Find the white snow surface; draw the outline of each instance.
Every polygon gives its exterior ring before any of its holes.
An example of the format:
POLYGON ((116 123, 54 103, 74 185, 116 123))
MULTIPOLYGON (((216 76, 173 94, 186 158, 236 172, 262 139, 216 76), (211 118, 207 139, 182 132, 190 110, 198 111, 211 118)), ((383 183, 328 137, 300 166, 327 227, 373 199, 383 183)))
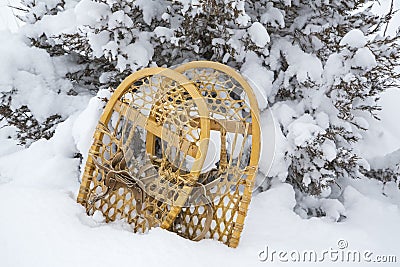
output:
POLYGON ((353 58, 355 67, 359 67, 367 69, 370 69, 376 66, 377 65, 375 57, 369 48, 365 47, 363 47, 358 49, 353 58))
POLYGON ((357 29, 352 29, 343 37, 340 43, 340 45, 347 45, 354 48, 359 48, 364 47, 367 43, 367 42, 366 38, 361 30, 357 29))
POLYGON ((270 41, 270 37, 268 33, 266 28, 260 23, 258 22, 254 22, 248 31, 252 42, 258 46, 259 47, 265 47, 270 41))

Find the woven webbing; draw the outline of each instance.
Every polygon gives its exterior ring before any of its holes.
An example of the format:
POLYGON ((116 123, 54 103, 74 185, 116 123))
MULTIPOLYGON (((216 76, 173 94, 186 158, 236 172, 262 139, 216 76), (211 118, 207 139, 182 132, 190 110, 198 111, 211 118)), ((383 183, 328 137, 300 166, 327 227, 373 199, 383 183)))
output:
POLYGON ((232 247, 237 247, 250 200, 260 149, 260 134, 257 103, 251 89, 241 76, 230 68, 221 64, 210 62, 192 62, 178 67, 174 70, 159 68, 146 69, 129 76, 118 88, 107 105, 95 133, 83 176, 78 200, 86 209, 89 215, 99 210, 108 221, 123 220, 130 224, 134 232, 145 232, 151 228, 160 226, 192 240, 199 240, 206 238, 216 239, 232 247))

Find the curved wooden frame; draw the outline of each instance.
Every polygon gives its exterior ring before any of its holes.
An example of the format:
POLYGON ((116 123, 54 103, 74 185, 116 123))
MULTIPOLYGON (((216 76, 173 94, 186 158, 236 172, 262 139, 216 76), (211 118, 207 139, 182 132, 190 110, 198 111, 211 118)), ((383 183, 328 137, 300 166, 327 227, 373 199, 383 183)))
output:
POLYGON ((236 222, 240 227, 235 227, 229 245, 231 247, 237 247, 242 229, 249 205, 254 185, 254 181, 259 162, 261 141, 260 136, 260 119, 259 115, 260 113, 257 100, 250 85, 248 83, 236 70, 226 65, 217 62, 207 61, 193 61, 191 62, 182 64, 174 69, 176 71, 182 73, 190 69, 205 68, 215 69, 232 77, 242 86, 249 99, 251 110, 251 116, 256 119, 252 123, 252 147, 249 166, 252 171, 250 171, 246 180, 246 184, 243 198, 249 201, 242 201, 239 208, 241 212, 240 212, 236 222))
MULTIPOLYGON (((236 214, 236 218, 224 219, 222 221, 214 217, 214 223, 219 222, 227 224, 232 224, 229 229, 218 233, 224 235, 225 241, 220 235, 217 239, 224 242, 231 247, 237 247, 251 198, 260 155, 260 135, 259 110, 257 100, 250 86, 238 72, 227 66, 219 63, 206 61, 196 61, 181 65, 173 70, 165 68, 149 68, 138 71, 127 77, 118 87, 108 102, 99 121, 99 125, 108 125, 114 111, 126 117, 132 115, 130 121, 140 119, 138 125, 146 130, 145 153, 155 156, 156 137, 162 138, 163 126, 157 125, 154 117, 144 115, 120 100, 130 89, 134 82, 146 77, 160 75, 175 82, 189 93, 197 108, 199 118, 194 118, 193 124, 198 126, 200 133, 199 139, 197 143, 184 142, 185 152, 187 148, 188 155, 195 159, 189 174, 191 181, 204 183, 198 178, 202 175, 201 171, 207 155, 210 131, 220 131, 221 138, 225 138, 226 132, 238 134, 246 138, 251 134, 251 142, 246 143, 251 146, 250 157, 246 159, 245 168, 241 167, 232 171, 239 171, 236 192, 230 193, 229 198, 234 198, 234 208, 226 205, 225 212, 230 209, 236 214), (210 69, 227 76, 228 80, 233 78, 241 87, 247 98, 248 102, 242 104, 251 111, 246 111, 246 116, 237 121, 230 121, 231 117, 226 116, 224 120, 212 116, 207 103, 199 88, 183 74, 192 69, 210 69), (239 185, 244 187, 243 191, 238 192, 239 185)), ((176 200, 164 210, 162 218, 157 225, 193 240, 199 240, 207 236, 212 238, 215 232, 209 228, 217 209, 224 208, 224 202, 216 202, 215 206, 211 206, 203 201, 197 208, 193 214, 185 205, 194 188, 191 184, 183 186, 176 200), (196 216, 200 219, 205 219, 204 214, 197 209, 204 204, 211 213, 207 215, 206 221, 207 227, 196 228, 195 222, 191 221, 183 227, 194 227, 198 230, 202 229, 201 234, 197 236, 179 231, 175 228, 177 221, 181 220, 183 216, 196 216)), ((91 147, 87 160, 77 201, 87 207, 92 201, 87 199, 90 192, 90 184, 98 171, 98 167, 92 155, 97 155, 100 149, 99 140, 103 140, 105 132, 98 129, 93 136, 95 141, 91 147)), ((214 180, 207 190, 215 186, 218 180, 214 180)), ((225 157, 224 162, 226 162, 226 147, 220 149, 225 149, 225 157)), ((222 101, 230 101, 223 97, 222 101)), ((195 196, 199 191, 193 191, 195 196)), ((224 161, 221 156, 220 163, 224 161)), ((232 98, 232 104, 236 102, 232 98)), ((222 199, 226 195, 220 195, 222 199)), ((225 182, 220 185, 226 186, 225 182)), ((227 172, 223 175, 228 176, 227 172)))
MULTIPOLYGON (((208 119, 208 112, 207 107, 197 89, 185 76, 167 68, 155 67, 157 68, 146 68, 129 75, 118 87, 108 102, 99 121, 100 124, 107 125, 111 117, 114 107, 118 104, 118 100, 126 93, 134 82, 144 77, 149 76, 159 75, 161 74, 167 78, 177 81, 179 85, 184 86, 191 96, 198 109, 200 117, 200 140, 199 149, 197 149, 194 162, 190 173, 194 177, 198 177, 205 159, 207 153, 209 136, 210 136, 210 123, 208 119)), ((85 204, 89 186, 91 177, 95 167, 92 157, 90 155, 87 159, 86 165, 82 179, 81 185, 77 200, 80 204, 85 204)), ((162 223, 161 227, 168 229, 184 204, 193 187, 185 186, 182 190, 183 194, 180 194, 163 223, 162 223)), ((104 133, 100 131, 96 131, 94 135, 94 140, 102 140, 104 133)), ((98 152, 99 148, 96 144, 92 144, 91 151, 94 153, 98 152)))

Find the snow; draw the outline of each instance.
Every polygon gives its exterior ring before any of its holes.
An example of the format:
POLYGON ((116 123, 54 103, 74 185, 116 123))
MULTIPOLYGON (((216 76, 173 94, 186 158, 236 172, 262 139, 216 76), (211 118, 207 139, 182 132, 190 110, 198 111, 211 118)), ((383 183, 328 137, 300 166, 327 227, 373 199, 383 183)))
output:
POLYGON ((382 157, 400 148, 400 126, 398 122, 398 114, 400 114, 400 89, 394 88, 382 93, 379 103, 383 108, 377 115, 382 119, 378 121, 369 121, 369 131, 363 135, 363 139, 357 144, 357 148, 361 151, 362 155, 369 159, 380 157, 382 157))
POLYGON ((282 28, 285 26, 284 17, 284 16, 281 11, 277 8, 273 7, 273 3, 269 2, 266 4, 267 10, 261 17, 261 23, 268 25, 270 25, 274 27, 278 26, 282 28))
POLYGON ((172 38, 174 34, 173 30, 165 27, 161 27, 159 26, 155 28, 154 32, 157 37, 164 37, 168 40, 172 38))
POLYGON ((370 69, 376 66, 377 65, 375 57, 369 48, 365 47, 363 47, 358 49, 353 58, 354 61, 353 66, 360 67, 366 69, 370 69))
MULTIPOLYGON (((101 216, 87 217, 83 207, 75 202, 79 188, 80 166, 79 160, 73 157, 74 151, 87 152, 91 142, 91 135, 103 105, 98 97, 107 97, 107 91, 101 91, 98 96, 91 99, 86 109, 72 116, 66 121, 58 126, 56 133, 50 141, 42 140, 33 144, 30 148, 4 155, 0 159, 0 205, 3 215, 0 224, 0 251, 2 266, 66 266, 79 265, 92 266, 121 265, 131 262, 148 266, 159 266, 161 260, 165 265, 186 266, 190 262, 190 266, 219 265, 242 266, 258 266, 263 263, 258 258, 260 252, 267 246, 271 249, 280 250, 313 250, 320 252, 331 247, 336 248, 338 240, 345 239, 352 250, 370 250, 376 254, 397 255, 395 243, 400 236, 397 230, 400 220, 400 195, 394 183, 388 183, 385 187, 386 198, 379 191, 382 187, 381 182, 364 179, 355 180, 345 187, 343 204, 333 199, 308 199, 303 201, 326 210, 328 216, 319 218, 305 219, 295 213, 296 200, 293 188, 277 179, 272 181, 272 185, 269 190, 254 197, 252 201, 239 247, 235 250, 213 240, 192 242, 167 231, 157 228, 145 234, 132 234, 128 226, 121 222, 105 224, 101 216), (347 216, 340 221, 335 223, 343 213, 347 216), (371 210, 377 212, 377 216, 371 216, 371 210)), ((286 161, 280 159, 284 153, 279 143, 283 136, 279 135, 274 143, 272 137, 266 137, 264 143, 277 144, 277 157, 271 172, 286 161)), ((270 129, 272 116, 262 112, 262 121, 263 129, 270 129)), ((259 165, 266 172, 267 161, 259 165)), ((308 266, 308 263, 298 263, 298 266, 308 266)), ((272 266, 280 266, 279 262, 274 262, 272 266)))
MULTIPOLYGON (((216 167, 216 163, 218 163, 220 158, 221 137, 220 136, 219 132, 213 131, 211 132, 210 133, 210 138, 208 146, 208 148, 205 160, 202 168, 202 172, 210 171, 212 169, 216 167)), ((232 140, 229 135, 227 135, 228 142, 232 142, 230 141, 232 140)), ((239 140, 238 143, 242 143, 242 140, 239 140)))
MULTIPOLYGON (((71 149, 76 141, 71 138, 70 126, 77 119, 71 118, 58 127, 56 136, 52 140, 37 142, 28 149, 0 158, 0 201, 3 215, 0 224, 0 251, 3 266, 68 266, 77 265, 94 266, 121 265, 131 262, 148 266, 159 266, 161 260, 165 265, 186 266, 190 262, 190 266, 219 265, 242 266, 259 266, 258 253, 267 246, 272 249, 297 250, 313 249, 319 252, 330 247, 337 248, 338 239, 346 239, 351 249, 367 249, 376 253, 396 255, 397 249, 393 244, 400 236, 397 230, 400 221, 399 202, 392 204, 381 195, 371 190, 379 187, 368 187, 365 180, 354 182, 346 187, 344 197, 344 206, 337 202, 337 208, 332 203, 318 205, 327 205, 333 209, 330 216, 335 217, 335 211, 346 209, 346 217, 341 223, 334 223, 331 219, 321 218, 303 219, 293 211, 296 203, 293 189, 290 185, 275 181, 267 192, 255 196, 252 201, 240 244, 237 249, 231 249, 220 243, 210 240, 192 242, 167 231, 157 228, 145 234, 134 234, 121 222, 107 224, 103 222, 101 216, 92 218, 86 215, 84 209, 75 202, 79 186, 79 160, 71 157, 71 149), (370 215, 371 209, 379 213, 376 217, 370 215), (20 162, 30 163, 20 168, 20 162)), ((399 197, 398 192, 394 191, 389 197, 399 197)), ((308 265, 299 263, 298 267, 308 265)), ((273 267, 280 263, 275 261, 273 267)))
MULTIPOLYGON (((15 18, 14 14, 18 14, 18 16, 21 12, 14 10, 10 7, 8 5, 8 0, 1 0, 0 3, 0 31, 10 30, 10 31, 14 32, 18 31, 18 30, 22 23, 15 18)), ((13 2, 13 6, 19 6, 19 1, 17 2, 13 2)))
POLYGON ((122 10, 119 10, 111 14, 108 25, 110 28, 114 28, 117 27, 122 24, 123 25, 127 27, 131 27, 133 26, 133 22, 129 16, 122 10))
POLYGON ((273 72, 268 70, 264 67, 262 67, 260 59, 256 57, 256 55, 252 53, 247 53, 246 60, 241 69, 241 73, 247 80, 252 88, 258 102, 258 107, 259 105, 260 110, 264 110, 268 104, 268 96, 270 96, 272 89, 273 76, 273 72))
POLYGON ((293 122, 289 124, 288 128, 289 130, 288 139, 292 140, 294 141, 294 145, 299 146, 304 145, 307 141, 311 140, 313 136, 317 135, 319 133, 323 133, 325 129, 323 129, 317 125, 315 125, 314 120, 310 115, 306 114, 293 122))
MULTIPOLYGON (((105 103, 101 98, 110 98, 109 90, 102 90, 94 97, 82 94, 78 97, 65 94, 73 87, 69 80, 60 78, 73 67, 62 57, 53 60, 44 51, 28 46, 29 40, 1 31, 0 38, 0 85, 2 92, 10 92, 15 86, 19 93, 13 99, 13 106, 28 105, 35 116, 41 120, 52 114, 61 114, 66 120, 58 126, 52 139, 35 141, 29 148, 19 147, 13 138, 16 129, 0 125, 0 208, 2 215, 0 222, 0 266, 99 266, 135 264, 149 266, 169 265, 180 266, 259 266, 263 264, 282 266, 282 262, 259 262, 260 251, 266 248, 278 250, 314 250, 318 253, 330 248, 337 249, 339 240, 346 240, 351 250, 370 250, 376 255, 396 255, 399 261, 398 247, 400 216, 400 194, 396 182, 383 183, 377 180, 364 178, 341 181, 343 192, 337 199, 330 199, 337 191, 334 185, 326 185, 318 197, 307 196, 299 199, 291 185, 284 183, 290 161, 286 156, 294 146, 300 146, 328 127, 332 116, 324 97, 311 92, 306 97, 314 95, 312 107, 324 106, 315 116, 308 115, 298 116, 307 107, 301 102, 297 106, 284 101, 269 108, 267 99, 274 94, 273 72, 264 67, 252 53, 245 55, 241 72, 253 87, 262 112, 260 117, 262 144, 257 186, 263 186, 263 180, 268 179, 269 188, 266 192, 254 194, 239 247, 235 250, 213 240, 193 242, 158 228, 144 234, 133 234, 124 222, 105 223, 101 214, 87 216, 83 207, 76 203, 82 171, 96 125, 105 103), (311 207, 326 212, 326 216, 309 218, 306 209, 311 207), (76 156, 77 152, 83 155, 83 163, 76 156), (281 125, 290 125, 285 133, 281 125)), ((353 76, 348 72, 351 66, 367 69, 376 66, 375 57, 367 47, 365 37, 360 30, 351 30, 339 43, 355 53, 347 65, 340 54, 331 55, 324 67, 317 57, 305 53, 297 46, 285 41, 278 43, 271 49, 270 67, 277 63, 281 53, 288 62, 289 67, 281 78, 288 83, 294 75, 300 82, 313 81, 318 84, 323 79, 333 85, 340 76, 350 81, 353 76)), ((400 127, 398 123, 400 89, 392 89, 383 94, 380 103, 384 108, 380 115, 383 120, 372 122, 356 116, 356 122, 370 129, 357 146, 374 168, 381 168, 398 162, 400 157, 400 127)), ((130 25, 131 21, 117 11, 112 13, 108 6, 94 1, 82 0, 75 8, 64 11, 59 17, 45 16, 35 29, 30 29, 29 35, 54 34, 71 31, 79 24, 93 25, 101 16, 110 15, 109 23, 130 25)), ((134 44, 122 48, 127 58, 118 58, 119 70, 124 70, 128 64, 146 65, 154 53, 148 44, 149 36, 142 35, 134 44)), ((100 57, 105 49, 115 53, 116 43, 107 43, 107 31, 90 35, 89 42, 95 56, 100 57)), ((265 26, 255 21, 248 30, 251 41, 261 49, 269 44, 270 38, 265 26)), ((142 0, 135 3, 145 11, 144 21, 149 24, 156 17, 166 16, 158 1, 142 0)), ((283 14, 269 2, 261 22, 269 27, 284 27, 283 14)), ((320 147, 324 158, 331 162, 336 156, 337 144, 327 139, 320 147)), ((219 149, 210 149, 206 159, 211 169, 214 165, 219 149)), ((173 33, 159 26, 154 33, 159 37, 172 39, 173 33)), ((305 185, 326 171, 322 168, 319 172, 311 171, 304 178, 305 185)), ((239 17, 242 25, 248 25, 249 17, 245 14, 239 17)), ((185 6, 197 2, 181 0, 185 6)), ((219 136, 211 136, 217 147, 219 136)), ((327 261, 326 265, 335 267, 339 264, 327 261)), ((339 266, 349 266, 353 264, 341 262, 339 266)), ((309 266, 309 263, 295 263, 299 266, 309 266)), ((290 6, 293 1, 285 0, 285 5, 290 6)), ((55 1, 49 0, 46 4, 53 5, 55 1)), ((370 266, 379 266, 371 262, 370 266)))
POLYGON ((84 25, 86 25, 91 26, 96 24, 96 22, 99 22, 101 18, 106 16, 110 14, 111 11, 108 5, 104 3, 95 2, 90 0, 81 0, 76 6, 74 11, 77 19, 77 23, 84 25))
POLYGON ((336 82, 338 74, 346 73, 346 70, 342 70, 344 69, 344 64, 341 56, 340 55, 335 53, 335 54, 330 55, 325 65, 324 70, 324 77, 326 80, 328 84, 333 84, 336 82))
POLYGON ((260 117, 261 137, 261 149, 259 169, 261 173, 261 179, 263 180, 267 174, 269 175, 274 174, 278 175, 282 166, 276 166, 285 162, 281 158, 282 152, 277 150, 283 147, 281 138, 280 131, 277 126, 272 109, 268 108, 262 112, 260 117), (273 165, 274 169, 272 170, 273 165))
MULTIPOLYGON (((40 36, 44 33, 49 36, 51 36, 63 33, 72 33, 76 27, 77 22, 77 18, 75 14, 73 9, 69 9, 64 12, 60 13, 58 17, 54 16, 45 15, 36 25, 36 27, 21 28, 21 32, 25 32, 27 36, 33 37, 40 36)), ((81 13, 82 15, 82 20, 86 20, 86 14, 81 13)))
POLYGON ((92 48, 93 52, 93 56, 100 58, 103 56, 103 48, 107 45, 109 38, 110 34, 108 31, 104 30, 96 34, 88 34, 89 38, 89 40, 88 42, 92 48))
POLYGON ((104 98, 109 99, 110 97, 110 92, 107 90, 101 90, 97 93, 97 97, 91 98, 86 108, 77 115, 71 128, 71 137, 73 138, 74 142, 76 148, 81 154, 83 158, 82 163, 80 167, 81 171, 84 167, 87 159, 87 157, 91 144, 92 137, 94 133, 99 119, 105 106, 105 102, 100 99, 104 98))
MULTIPOLYGON (((381 0, 381 1, 374 3, 371 10, 374 14, 382 15, 386 15, 390 9, 390 6, 393 1, 393 9, 394 11, 399 10, 400 8, 400 1, 385 0, 381 0)), ((398 12, 394 12, 394 14, 392 14, 392 18, 388 24, 386 34, 389 35, 394 36, 398 30, 400 26, 400 13, 398 12)), ((383 32, 386 27, 385 25, 385 28, 381 30, 383 32)))
POLYGON ((268 33, 266 28, 260 23, 258 22, 254 22, 250 28, 248 30, 251 40, 251 41, 259 47, 265 47, 270 41, 270 37, 268 33))
POLYGON ((340 42, 340 45, 346 45, 353 48, 359 48, 364 47, 367 43, 367 41, 362 31, 358 29, 352 29, 344 36, 340 42))
POLYGON ((43 121, 51 114, 59 114, 64 118, 80 109, 88 100, 87 96, 79 97, 71 96, 66 94, 73 87, 70 81, 64 79, 60 79, 59 75, 68 71, 68 64, 60 58, 59 61, 51 59, 49 55, 44 51, 27 45, 25 39, 7 32, 3 32, 0 36, 0 52, 1 56, 0 73, 0 85, 3 92, 9 92, 12 90, 18 90, 19 94, 13 97, 12 106, 17 108, 23 105, 27 105, 30 109, 32 113, 39 121, 43 121))
POLYGON ((400 162, 400 149, 397 150, 390 153, 389 153, 382 157, 377 157, 370 159, 371 164, 371 168, 372 167, 376 169, 383 169, 394 166, 400 162))
POLYGON ((121 50, 127 55, 127 58, 121 57, 118 58, 118 64, 119 68, 122 72, 125 68, 124 64, 127 65, 127 64, 132 65, 143 66, 147 65, 150 60, 152 59, 154 52, 154 51, 151 47, 150 43, 146 40, 139 40, 132 44, 128 45, 128 46, 121 50))
MULTIPOLYGON (((340 219, 340 217, 346 214, 346 210, 344 206, 341 202, 336 199, 326 199, 325 197, 329 196, 331 191, 329 186, 327 186, 319 198, 312 196, 308 196, 304 197, 299 201, 300 205, 297 209, 304 207, 311 207, 324 210, 326 213, 326 219, 331 221, 336 222, 340 219)), ((302 218, 308 218, 307 214, 305 214, 303 209, 303 212, 300 211, 299 213, 302 218)))
POLYGON ((162 1, 158 0, 136 0, 134 4, 142 10, 143 10, 143 18, 145 22, 149 25, 150 25, 153 19, 156 18, 160 18, 164 13, 163 5, 162 1))
POLYGON ((283 53, 289 66, 285 72, 284 83, 285 86, 288 86, 290 79, 295 76, 299 82, 305 82, 309 80, 319 83, 321 79, 323 71, 323 67, 321 61, 315 56, 311 54, 305 53, 300 47, 296 45, 292 45, 289 41, 285 40, 281 40, 274 43, 276 44, 271 48, 271 65, 273 68, 275 64, 275 60, 278 60, 283 53))
MULTIPOLYGON (((231 0, 230 5, 235 6, 239 13, 235 21, 241 26, 245 26, 249 24, 251 21, 251 19, 249 15, 245 13, 245 1, 243 0, 235 0, 237 1, 232 1, 231 0)), ((195 0, 194 2, 196 2, 195 0)))
POLYGON ((324 112, 320 112, 316 114, 316 118, 315 118, 318 125, 323 128, 328 128, 329 124, 329 116, 324 112))
POLYGON ((324 153, 324 157, 330 162, 336 158, 337 152, 337 148, 333 141, 329 140, 326 140, 321 146, 321 148, 324 153))

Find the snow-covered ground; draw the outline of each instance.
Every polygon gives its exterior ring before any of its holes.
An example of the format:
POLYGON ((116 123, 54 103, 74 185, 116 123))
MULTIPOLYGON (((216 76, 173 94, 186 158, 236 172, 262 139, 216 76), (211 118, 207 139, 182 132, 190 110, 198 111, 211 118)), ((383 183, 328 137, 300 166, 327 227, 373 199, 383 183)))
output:
MULTIPOLYGON (((400 192, 396 184, 392 182, 385 185, 375 180, 360 179, 351 181, 345 187, 341 206, 332 205, 332 208, 344 209, 345 217, 336 223, 328 217, 304 219, 294 212, 295 198, 292 186, 278 181, 273 181, 270 190, 255 196, 252 201, 239 247, 235 250, 213 240, 193 242, 161 229, 154 229, 145 234, 132 234, 122 222, 104 224, 101 218, 88 217, 83 207, 75 202, 79 188, 80 162, 74 155, 77 150, 85 154, 90 144, 94 125, 101 111, 101 102, 96 98, 85 96, 78 99, 66 97, 62 103, 53 103, 53 109, 64 112, 69 118, 57 127, 55 136, 49 140, 39 140, 26 149, 17 146, 15 142, 7 138, 8 132, 0 131, 0 267, 25 266, 121 266, 126 265, 163 266, 282 266, 294 263, 295 266, 310 266, 302 257, 305 252, 314 251, 320 260, 324 254, 324 265, 353 266, 342 257, 342 252, 352 251, 361 256, 360 262, 370 261, 367 266, 398 266, 400 259, 399 245, 400 241, 400 192), (396 256, 397 263, 377 263, 378 256, 396 256), (300 262, 294 262, 298 254, 301 258, 300 262)), ((42 88, 38 92, 47 92, 47 86, 53 83, 52 76, 44 80, 39 77, 41 72, 46 72, 53 63, 35 50, 25 46, 8 33, 0 32, 0 54, 9 56, 0 59, 0 82, 2 86, 24 76, 20 86, 25 86, 29 81, 42 88), (33 71, 37 76, 27 76, 24 67, 30 68, 31 64, 23 65, 33 54, 37 55, 36 60, 40 62, 33 71), (4 73, 14 66, 15 60, 22 60, 8 77, 4 73), (6 53, 14 44, 18 52, 6 53)), ((400 113, 400 89, 392 89, 382 95, 381 102, 383 109, 381 114, 382 120, 371 126, 372 131, 360 144, 359 149, 369 158, 385 155, 400 148, 400 125, 397 120, 400 113)), ((0 27, 15 30, 17 26, 10 21, 10 10, 4 7, 7 1, 1 0, 0 10, 3 21, 0 27)), ((37 98, 31 101, 41 101, 44 108, 36 111, 38 116, 47 112, 45 106, 52 102, 51 97, 37 98)), ((61 82, 57 86, 68 86, 61 82)))

